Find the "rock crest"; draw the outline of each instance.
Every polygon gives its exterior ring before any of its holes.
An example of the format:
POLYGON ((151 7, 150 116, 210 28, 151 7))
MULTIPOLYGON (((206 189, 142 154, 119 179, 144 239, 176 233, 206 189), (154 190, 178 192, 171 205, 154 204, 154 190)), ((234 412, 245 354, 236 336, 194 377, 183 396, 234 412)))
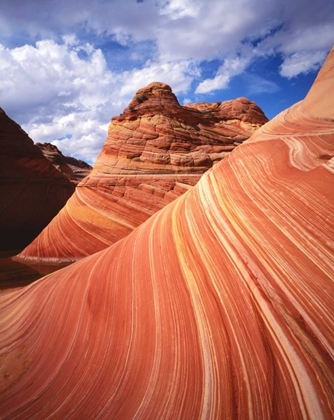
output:
POLYGON ((35 241, 31 244, 17 257, 22 260, 37 261, 54 261, 73 260, 84 257, 109 246, 128 234, 152 215, 196 184, 204 172, 229 154, 234 148, 245 140, 267 120, 260 108, 254 103, 245 99, 239 99, 218 105, 205 105, 181 106, 169 86, 163 83, 155 82, 138 91, 128 106, 120 116, 112 118, 105 143, 91 173, 78 185, 75 193, 65 207, 35 241))
MULTIPOLYGON (((326 61, 325 68, 331 68, 325 80, 320 73, 306 101, 296 104, 262 127, 246 142, 204 174, 196 186, 149 219, 128 236, 110 247, 46 277, 24 289, 8 293, 0 298, 0 359, 2 370, 0 378, 0 412, 3 419, 48 418, 71 419, 250 419, 334 419, 334 221, 333 217, 334 151, 334 48, 326 61), (327 94, 322 104, 312 101, 324 90, 327 94)), ((75 198, 83 199, 79 188, 75 198)))

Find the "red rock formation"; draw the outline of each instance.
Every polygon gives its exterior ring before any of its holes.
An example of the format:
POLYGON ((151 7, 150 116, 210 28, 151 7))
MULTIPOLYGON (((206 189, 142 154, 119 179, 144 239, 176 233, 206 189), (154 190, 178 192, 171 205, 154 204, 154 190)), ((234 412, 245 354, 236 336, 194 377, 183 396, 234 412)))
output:
POLYGON ((209 103, 203 102, 184 105, 184 108, 195 109, 203 113, 204 116, 217 118, 219 120, 234 121, 232 120, 242 121, 246 123, 263 125, 266 121, 262 111, 255 103, 246 98, 239 97, 235 100, 231 100, 222 102, 209 103))
POLYGON ((19 255, 19 259, 28 261, 45 260, 50 261, 73 260, 89 255, 109 246, 128 234, 157 211, 195 185, 205 171, 232 151, 236 145, 249 137, 251 133, 267 120, 262 111, 252 102, 243 98, 219 104, 202 104, 184 107, 179 105, 169 86, 155 82, 138 91, 122 115, 114 118, 109 127, 108 137, 100 155, 89 177, 79 184, 75 193, 65 207, 40 236, 19 255))
POLYGON ((54 168, 20 126, 8 117, 0 107, 0 143, 1 147, 0 162, 0 195, 1 199, 0 210, 0 250, 17 249, 23 248, 36 237, 64 205, 74 190, 74 185, 65 177, 54 168))
POLYGON ((60 150, 54 145, 50 143, 35 143, 41 150, 44 156, 52 163, 54 167, 62 173, 69 179, 76 184, 83 180, 87 176, 88 176, 92 169, 92 167, 84 161, 75 159, 75 158, 68 156, 64 156, 60 150))
POLYGON ((144 223, 131 234, 108 249, 86 258, 19 291, 2 295, 0 317, 1 335, 0 362, 2 366, 0 406, 1 419, 53 418, 136 419, 246 419, 332 419, 334 415, 334 218, 334 164, 334 96, 334 49, 306 100, 282 113, 201 178, 195 187, 144 223), (322 104, 313 102, 325 85, 327 96, 322 104))

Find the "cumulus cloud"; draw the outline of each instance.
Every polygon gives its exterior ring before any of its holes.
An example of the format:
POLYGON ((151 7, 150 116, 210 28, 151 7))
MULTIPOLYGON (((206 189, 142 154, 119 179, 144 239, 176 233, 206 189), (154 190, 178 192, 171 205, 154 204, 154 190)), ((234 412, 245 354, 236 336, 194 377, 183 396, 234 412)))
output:
POLYGON ((213 90, 224 89, 227 87, 231 78, 242 73, 246 69, 249 64, 251 60, 251 56, 237 56, 225 59, 224 63, 218 70, 214 78, 205 80, 198 85, 194 93, 207 93, 213 91, 213 90))
POLYGON ((36 46, 28 45, 12 49, 0 46, 0 70, 2 79, 0 89, 2 101, 10 110, 14 103, 16 110, 18 105, 23 109, 28 105, 33 113, 46 103, 52 104, 61 102, 78 107, 86 104, 91 106, 100 105, 108 101, 108 88, 114 84, 113 75, 107 70, 105 60, 102 51, 89 44, 79 45, 72 45, 68 43, 58 44, 50 39, 36 42, 36 46), (21 106, 17 101, 17 97, 21 98, 21 106))
POLYGON ((207 60, 215 58, 222 58, 239 48, 244 39, 254 39, 261 37, 269 31, 273 24, 273 17, 275 9, 274 2, 268 2, 264 0, 236 0, 232 2, 223 2, 219 0, 211 0, 210 5, 204 0, 187 1, 182 9, 180 0, 171 0, 167 8, 162 10, 170 12, 164 15, 168 21, 162 21, 156 31, 157 41, 162 56, 183 59, 191 58, 199 60, 207 60), (192 7, 186 7, 190 3, 192 7))
POLYGON ((120 91, 120 95, 124 96, 129 94, 148 84, 153 81, 162 81, 173 87, 174 93, 187 92, 194 77, 198 77, 200 73, 196 63, 191 60, 175 60, 177 61, 161 62, 147 62, 143 69, 135 69, 130 72, 124 72, 122 76, 123 81, 123 85, 120 91))
POLYGON ((200 1, 188 0, 171 0, 162 5, 162 7, 160 11, 160 15, 167 15, 170 19, 175 20, 181 19, 186 17, 197 18, 201 10, 202 5, 200 1))
POLYGON ((314 53, 296 53, 286 58, 280 68, 280 74, 284 77, 291 78, 300 74, 306 74, 311 71, 317 70, 325 60, 326 54, 327 53, 319 51, 314 53))
MULTIPOLYGON (((247 72, 252 63, 259 58, 281 57, 275 71, 284 77, 289 78, 318 69, 334 42, 334 0, 318 0, 314 2, 302 0, 236 0, 232 2, 217 0, 154 0, 131 1, 81 0, 0 0, 0 90, 3 107, 7 113, 18 120, 36 141, 55 141, 65 153, 79 154, 90 161, 94 159, 106 136, 105 128, 111 117, 122 111, 136 90, 155 80, 170 84, 176 93, 181 92, 190 98, 194 91, 203 94, 227 88, 231 79, 247 72), (214 76, 201 78, 201 70, 212 60, 218 62, 214 76), (114 50, 109 49, 112 42, 114 50)), ((275 91, 274 83, 263 79, 258 84, 259 91, 275 91)))
POLYGON ((191 60, 162 63, 150 61, 143 68, 119 73, 111 72, 108 68, 103 52, 89 43, 81 44, 75 35, 66 35, 61 44, 51 40, 38 41, 35 46, 29 45, 10 49, 0 45, 0 87, 1 105, 9 115, 22 125, 35 142, 52 142, 58 146, 63 153, 77 156, 90 162, 94 161, 106 138, 108 125, 112 116, 120 114, 137 90, 153 81, 163 81, 170 84, 176 93, 187 91, 194 76, 198 75, 198 69, 191 60))
POLYGON ((76 143, 76 153, 91 161, 96 153, 96 148, 102 145, 106 135, 105 126, 113 112, 118 113, 124 107, 124 103, 113 101, 113 96, 117 83, 117 78, 106 67, 106 63, 102 51, 89 44, 79 45, 75 37, 67 37, 64 43, 58 44, 51 40, 37 41, 36 46, 26 45, 11 50, 0 45, 0 72, 1 76, 0 91, 3 107, 10 116, 17 120, 35 141, 48 142, 70 135, 72 143, 76 143), (90 130, 83 136, 83 127, 90 130))
POLYGON ((146 0, 142 2, 117 0, 111 2, 103 0, 34 0, 27 2, 16 0, 2 0, 0 4, 0 21, 2 29, 6 34, 14 36, 23 31, 33 36, 43 38, 73 32, 103 35, 110 34, 123 45, 127 45, 144 40, 153 40, 157 45, 160 56, 165 60, 206 60, 214 58, 223 58, 241 45, 245 40, 252 41, 267 37, 277 41, 273 48, 277 51, 287 55, 297 52, 296 49, 305 51, 314 50, 314 43, 318 43, 317 49, 328 50, 333 42, 334 4, 332 0, 318 0, 314 2, 302 0, 280 0, 236 0, 232 2, 217 0, 210 0, 209 6, 206 0, 146 0), (278 37, 275 31, 276 27, 280 27, 278 37))

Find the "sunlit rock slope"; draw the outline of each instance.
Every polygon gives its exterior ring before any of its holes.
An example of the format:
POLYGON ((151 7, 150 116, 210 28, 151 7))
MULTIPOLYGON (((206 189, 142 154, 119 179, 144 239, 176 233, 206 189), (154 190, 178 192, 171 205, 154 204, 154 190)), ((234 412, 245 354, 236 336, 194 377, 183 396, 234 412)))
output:
POLYGON ((18 124, 8 117, 0 107, 0 232, 0 250, 21 249, 33 240, 59 211, 64 205, 73 192, 75 187, 63 174, 56 170, 50 162, 45 158, 40 150, 18 124))
POLYGON ((38 238, 19 255, 19 259, 36 261, 41 260, 53 261, 74 260, 91 254, 109 246, 125 236, 156 212, 195 185, 203 173, 215 163, 222 159, 247 138, 267 120, 260 108, 253 102, 243 98, 221 103, 203 103, 185 107, 180 106, 170 87, 166 84, 155 82, 138 91, 123 114, 113 119, 109 127, 108 137, 91 174, 79 184, 74 195, 64 208, 38 238))
POLYGON ((206 173, 195 187, 149 219, 131 234, 110 248, 88 257, 21 290, 1 296, 0 415, 2 419, 198 419, 332 419, 334 415, 333 345, 334 341, 334 188, 334 121, 333 117, 334 55, 333 50, 306 100, 292 107, 264 126, 256 136, 239 147, 225 159, 206 173))

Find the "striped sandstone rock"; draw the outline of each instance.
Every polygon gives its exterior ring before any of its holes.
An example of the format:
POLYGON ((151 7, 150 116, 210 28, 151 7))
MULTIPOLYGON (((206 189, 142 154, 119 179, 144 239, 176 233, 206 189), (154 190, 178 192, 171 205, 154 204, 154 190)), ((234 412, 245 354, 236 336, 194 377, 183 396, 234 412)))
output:
POLYGON ((71 261, 84 257, 107 247, 121 239, 159 210, 196 184, 204 172, 226 156, 238 145, 246 139, 267 120, 263 113, 255 103, 243 98, 221 103, 180 106, 170 87, 162 83, 155 82, 138 91, 129 105, 120 116, 113 118, 109 128, 107 139, 92 172, 77 187, 75 193, 64 208, 35 241, 26 248, 17 258, 22 261, 48 261, 52 262, 71 261))
POLYGON ((315 419, 332 419, 334 415, 334 285, 334 167, 333 163, 334 147, 334 53, 333 49, 306 99, 278 115, 226 158, 204 174, 198 184, 110 248, 90 256, 27 287, 1 296, 0 331, 0 358, 1 374, 0 415, 3 420, 35 418, 74 419, 315 419))

